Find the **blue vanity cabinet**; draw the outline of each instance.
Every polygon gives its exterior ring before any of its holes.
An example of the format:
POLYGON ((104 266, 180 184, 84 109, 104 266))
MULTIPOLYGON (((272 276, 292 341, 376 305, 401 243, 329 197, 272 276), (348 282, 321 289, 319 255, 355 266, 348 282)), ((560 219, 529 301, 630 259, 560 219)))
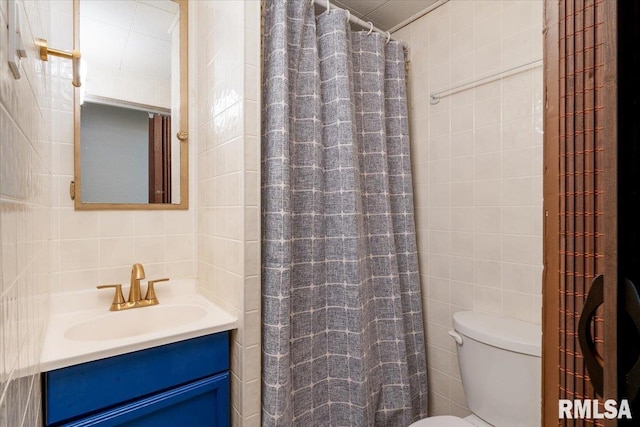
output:
POLYGON ((43 373, 43 384, 46 426, 88 426, 171 427, 181 425, 193 427, 206 426, 229 426, 229 332, 215 334, 174 343, 43 373))

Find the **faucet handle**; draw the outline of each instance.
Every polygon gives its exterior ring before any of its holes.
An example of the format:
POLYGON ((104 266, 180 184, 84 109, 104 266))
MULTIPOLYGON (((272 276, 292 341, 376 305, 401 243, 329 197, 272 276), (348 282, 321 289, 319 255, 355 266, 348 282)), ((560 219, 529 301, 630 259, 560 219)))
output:
POLYGON ((168 281, 171 279, 167 278, 161 278, 163 279, 159 279, 148 281, 147 290, 145 298, 145 300, 152 302, 153 304, 157 304, 158 300, 155 294, 155 290, 154 287, 155 283, 168 281))
POLYGON ((115 288, 115 292, 112 304, 110 310, 113 311, 118 310, 121 305, 125 303, 124 297, 122 291, 122 284, 111 284, 109 285, 101 285, 97 286, 97 289, 115 288))

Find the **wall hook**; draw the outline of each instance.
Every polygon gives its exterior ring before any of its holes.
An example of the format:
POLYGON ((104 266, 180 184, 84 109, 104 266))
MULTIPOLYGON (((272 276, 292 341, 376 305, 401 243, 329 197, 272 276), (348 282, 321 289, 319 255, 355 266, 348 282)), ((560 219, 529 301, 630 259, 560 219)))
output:
POLYGON ((20 79, 21 75, 20 70, 20 66, 21 58, 26 58, 26 51, 22 40, 21 27, 20 9, 16 4, 16 0, 8 0, 8 24, 8 49, 7 54, 9 66, 15 79, 20 79))

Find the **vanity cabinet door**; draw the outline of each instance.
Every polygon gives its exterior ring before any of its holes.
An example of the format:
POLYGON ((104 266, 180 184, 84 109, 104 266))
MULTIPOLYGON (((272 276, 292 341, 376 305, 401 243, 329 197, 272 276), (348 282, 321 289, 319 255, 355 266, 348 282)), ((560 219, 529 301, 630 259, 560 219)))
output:
POLYGON ((186 384, 228 371, 229 367, 229 332, 222 332, 113 357, 55 370, 44 374, 45 410, 46 424, 56 426, 89 414, 94 414, 186 384))
POLYGON ((211 377, 146 398, 75 421, 62 425, 66 427, 85 427, 92 426, 109 427, 113 426, 130 427, 173 427, 177 426, 206 427, 229 426, 229 374, 227 372, 211 377))

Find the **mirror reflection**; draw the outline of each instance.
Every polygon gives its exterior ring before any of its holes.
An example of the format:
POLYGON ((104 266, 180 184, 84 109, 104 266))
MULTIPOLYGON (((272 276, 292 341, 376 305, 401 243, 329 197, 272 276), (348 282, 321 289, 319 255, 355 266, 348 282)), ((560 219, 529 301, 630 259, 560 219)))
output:
POLYGON ((180 19, 179 3, 169 0, 80 0, 79 7, 80 44, 84 61, 83 70, 84 82, 80 90, 80 193, 81 203, 116 204, 180 204, 180 142, 176 136, 180 128, 180 19))

